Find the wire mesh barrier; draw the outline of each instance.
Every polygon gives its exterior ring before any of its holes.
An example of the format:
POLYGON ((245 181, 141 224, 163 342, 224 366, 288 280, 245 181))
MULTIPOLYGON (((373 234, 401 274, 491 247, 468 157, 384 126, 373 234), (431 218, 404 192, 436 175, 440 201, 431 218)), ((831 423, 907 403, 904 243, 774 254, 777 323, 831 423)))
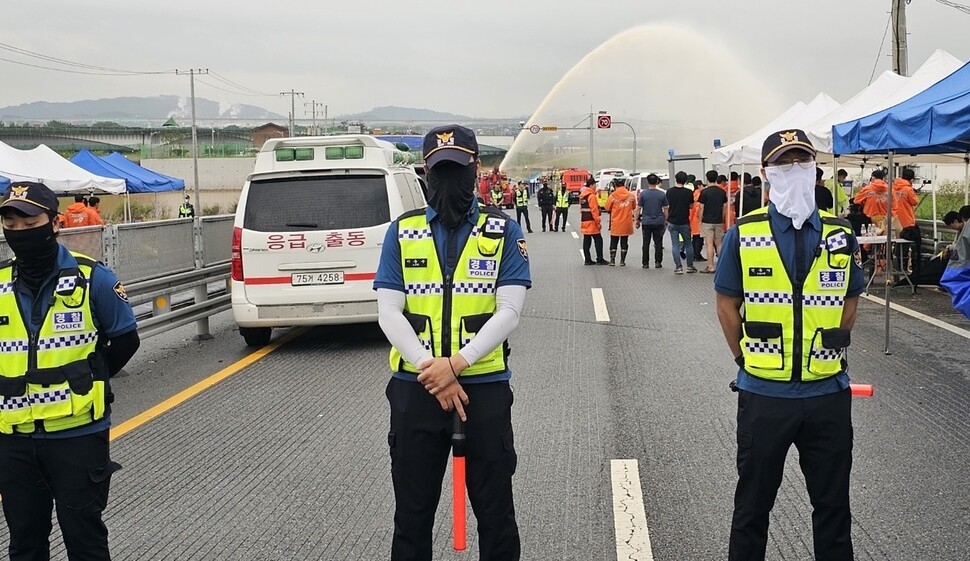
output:
POLYGON ((58 241, 72 251, 83 254, 100 261, 104 262, 104 247, 103 228, 99 226, 91 226, 87 227, 63 229, 58 232, 58 241))
MULTIPOLYGON (((209 285, 217 286, 228 279, 233 215, 219 215, 204 217, 67 229, 60 229, 58 240, 69 249, 104 262, 125 284, 130 300, 135 307, 151 305, 151 316, 138 321, 141 337, 148 337, 187 323, 197 323, 197 338, 208 338, 208 316, 226 310, 231 306, 229 297, 222 288, 210 295, 209 285), (174 304, 172 298, 179 295, 174 304)), ((12 258, 13 254, 5 240, 0 236, 0 259, 12 258)))
POLYGON ((118 225, 111 229, 106 229, 106 243, 111 257, 112 267, 119 278, 127 282, 142 280, 194 269, 196 265, 195 254, 194 219, 180 219, 118 225))
POLYGON ((229 214, 219 216, 209 216, 201 217, 199 222, 201 234, 199 238, 201 242, 200 254, 202 267, 229 261, 231 256, 231 240, 234 216, 229 214))

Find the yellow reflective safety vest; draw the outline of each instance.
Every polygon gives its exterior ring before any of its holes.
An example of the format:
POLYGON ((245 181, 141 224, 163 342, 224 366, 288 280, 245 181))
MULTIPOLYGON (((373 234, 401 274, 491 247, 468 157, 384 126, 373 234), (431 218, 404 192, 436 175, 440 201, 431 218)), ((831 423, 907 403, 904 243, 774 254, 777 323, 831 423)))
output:
POLYGON ((523 207, 528 205, 528 192, 525 190, 516 191, 515 198, 516 206, 523 207))
MULTIPOLYGON (((438 259, 431 228, 427 221, 424 208, 403 214, 398 221, 398 237, 406 296, 404 313, 419 339, 434 357, 453 356, 474 337, 496 310, 496 285, 503 252, 507 218, 504 214, 480 212, 477 224, 473 229, 458 260, 453 276, 445 275, 438 259)), ((463 371, 462 377, 500 373, 507 370, 507 343, 502 344, 463 371)), ((406 361, 398 350, 392 347, 390 354, 391 370, 418 373, 418 368, 406 361)))
POLYGON ((560 190, 557 194, 556 207, 559 208, 567 208, 570 206, 569 201, 569 190, 564 191, 560 190))
POLYGON ((0 433, 34 433, 40 426, 46 432, 54 432, 82 426, 102 418, 105 414, 107 370, 103 357, 96 350, 98 336, 90 303, 90 278, 96 262, 89 257, 72 252, 79 267, 59 271, 52 303, 38 332, 29 331, 29 321, 21 313, 13 282, 14 260, 0 264, 0 433))
POLYGON ((849 332, 840 328, 845 297, 848 291, 851 254, 850 237, 852 230, 850 223, 820 210, 822 229, 821 242, 802 286, 793 286, 774 241, 767 210, 765 206, 738 220, 741 269, 744 292, 744 315, 741 344, 745 370, 754 376, 773 381, 815 381, 836 375, 843 370, 844 347, 848 345, 849 332))
POLYGON ((490 191, 490 195, 492 202, 496 207, 502 204, 504 197, 504 192, 500 190, 496 191, 494 189, 490 191))

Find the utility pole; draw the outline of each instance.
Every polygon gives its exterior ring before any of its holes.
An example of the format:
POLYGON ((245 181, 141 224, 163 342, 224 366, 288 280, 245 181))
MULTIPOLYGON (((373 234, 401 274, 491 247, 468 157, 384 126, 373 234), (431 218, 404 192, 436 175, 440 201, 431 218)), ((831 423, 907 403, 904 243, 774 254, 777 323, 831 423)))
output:
POLYGON ((297 92, 291 89, 291 91, 287 92, 279 92, 282 97, 287 95, 291 96, 291 108, 289 126, 289 133, 290 137, 295 137, 295 97, 298 95, 302 97, 305 94, 302 92, 297 92))
POLYGON ((194 77, 197 74, 209 74, 208 69, 190 69, 186 71, 175 70, 177 75, 183 75, 188 74, 190 78, 191 114, 191 123, 192 145, 193 164, 195 195, 195 212, 201 217, 202 209, 200 202, 200 193, 198 163, 198 142, 196 118, 196 105, 195 100, 194 77))
POLYGON ((594 162, 594 129, 595 117, 591 106, 590 111, 588 118, 589 120, 589 143, 590 165, 590 170, 589 172, 591 177, 596 172, 594 162))
POLYGON ((905 7, 908 2, 907 0, 893 0, 891 15, 891 23, 893 30, 893 46, 892 55, 893 71, 901 76, 908 76, 908 60, 907 29, 905 7))
MULTIPOLYGON (((305 107, 309 105, 311 108, 313 135, 320 135, 316 128, 316 107, 326 107, 322 102, 317 102, 312 99, 310 103, 304 102, 305 107)), ((326 117, 324 117, 324 122, 326 121, 326 117)))

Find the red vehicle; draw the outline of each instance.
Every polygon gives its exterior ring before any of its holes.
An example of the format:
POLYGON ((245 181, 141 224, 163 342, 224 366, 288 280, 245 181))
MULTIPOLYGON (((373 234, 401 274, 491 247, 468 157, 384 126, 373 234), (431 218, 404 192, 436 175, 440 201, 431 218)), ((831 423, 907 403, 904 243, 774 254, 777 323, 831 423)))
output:
POLYGON ((514 208, 514 193, 510 186, 506 175, 498 170, 498 168, 494 168, 491 173, 483 174, 480 180, 480 189, 479 198, 488 205, 493 203, 491 192, 496 183, 501 186, 503 193, 502 202, 497 206, 508 209, 514 208))
POLYGON ((585 185, 590 176, 589 172, 584 169, 567 169, 562 171, 561 178, 561 183, 564 184, 569 192, 569 201, 572 203, 579 201, 579 192, 585 185))

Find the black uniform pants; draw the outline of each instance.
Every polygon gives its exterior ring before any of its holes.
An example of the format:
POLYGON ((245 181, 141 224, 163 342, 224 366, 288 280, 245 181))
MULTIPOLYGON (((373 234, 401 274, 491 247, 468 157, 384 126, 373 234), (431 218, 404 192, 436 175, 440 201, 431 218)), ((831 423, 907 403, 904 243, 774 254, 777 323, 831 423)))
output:
POLYGON ((649 265, 649 249, 652 240, 654 247, 654 263, 661 264, 663 260, 663 241, 665 230, 664 224, 656 225, 649 225, 641 224, 642 236, 642 265, 645 266, 649 265))
POLYGON ((812 519, 815 559, 822 561, 851 561, 853 557, 849 495, 849 478, 852 461, 853 433, 851 421, 851 391, 847 389, 838 393, 817 397, 796 399, 774 398, 743 391, 739 391, 737 429, 738 452, 737 461, 739 477, 730 537, 729 561, 763 561, 765 557, 770 513, 782 478, 786 456, 791 445, 795 445, 813 509, 812 519))
POLYGON ((692 235, 692 242, 694 254, 694 261, 701 261, 705 260, 701 254, 704 246, 704 238, 700 235, 692 235))
POLYGON ((567 220, 569 207, 557 207, 556 210, 555 224, 554 229, 565 231, 566 224, 567 220), (560 218, 561 220, 561 227, 560 224, 560 218))
POLYGON ((531 231, 531 225, 529 217, 528 206, 516 206, 516 220, 520 227, 523 215, 524 215, 528 232, 531 231))
POLYGON ((590 250, 591 244, 595 246, 595 250, 597 257, 596 261, 603 261, 603 239, 601 233, 596 234, 584 234, 583 239, 583 254, 587 263, 593 261, 591 257, 590 250))
POLYGON ((49 536, 52 530, 51 515, 54 506, 70 561, 96 561, 109 560, 108 531, 102 520, 102 514, 107 502, 111 473, 121 467, 109 459, 108 430, 94 434, 60 439, 43 439, 4 435, 0 437, 0 491, 3 511, 10 531, 9 553, 11 561, 48 561, 50 557, 49 536))
POLYGON ((547 225, 550 230, 553 228, 553 205, 540 205, 541 217, 541 224, 544 231, 547 225))
MULTIPOLYGON (((390 405, 390 431, 388 436, 395 501, 394 529, 391 561, 428 561, 432 559, 432 531, 450 451, 453 413, 443 411, 437 400, 426 391, 421 384, 391 378, 385 393, 390 405)), ((480 561, 517 561, 520 557, 520 542, 514 511, 511 482, 518 460, 514 449, 511 419, 512 391, 508 382, 463 384, 468 397, 466 431, 466 482, 468 494, 478 525, 480 561)))

